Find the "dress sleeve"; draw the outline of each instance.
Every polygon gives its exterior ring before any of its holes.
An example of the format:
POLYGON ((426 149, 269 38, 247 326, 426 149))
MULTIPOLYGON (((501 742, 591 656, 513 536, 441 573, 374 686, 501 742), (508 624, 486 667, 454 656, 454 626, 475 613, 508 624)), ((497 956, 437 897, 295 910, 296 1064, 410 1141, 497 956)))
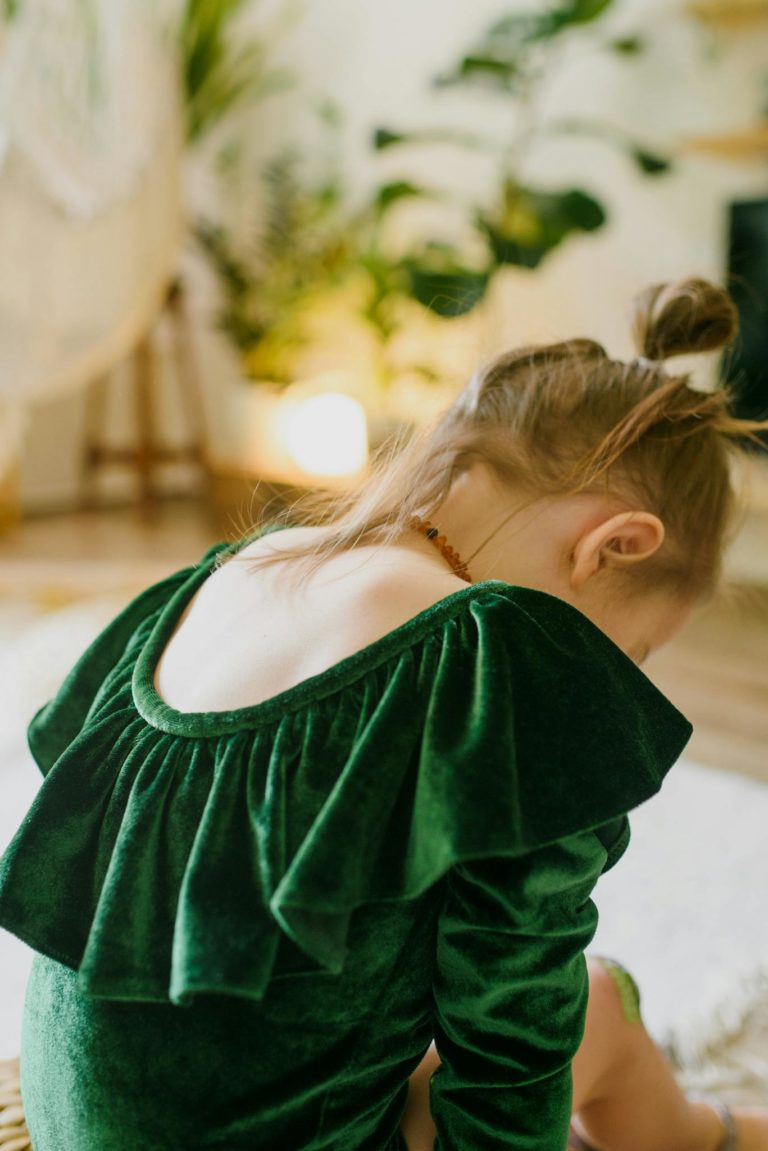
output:
POLYGON ((490 858, 456 865, 447 876, 445 899, 438 928, 437 957, 434 984, 434 1039, 442 1062, 430 1081, 431 1108, 438 1135, 434 1151, 475 1151, 478 1147, 519 1151, 566 1151, 572 1102, 571 1062, 583 1037, 588 996, 588 978, 585 951, 596 930, 598 914, 590 895, 611 854, 597 828, 576 833, 516 858, 490 858))

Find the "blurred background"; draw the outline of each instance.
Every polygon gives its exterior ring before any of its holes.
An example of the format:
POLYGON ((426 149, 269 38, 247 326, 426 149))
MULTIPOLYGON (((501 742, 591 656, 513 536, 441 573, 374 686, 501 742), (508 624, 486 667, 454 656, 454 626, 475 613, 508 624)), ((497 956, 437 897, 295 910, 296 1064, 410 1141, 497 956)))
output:
MULTIPOLYGON (((281 500, 314 485, 344 486, 364 474, 369 454, 397 428, 418 426, 449 401, 478 363, 511 344, 584 335, 600 339, 615 356, 632 356, 628 316, 632 294, 647 283, 695 273, 729 283, 741 311, 742 337, 728 357, 680 363, 702 388, 732 379, 740 415, 768 415, 768 7, 763 0, 565 0, 551 4, 443 1, 439 4, 330 0, 3 0, 0 57, 0 564, 7 639, 41 611, 78 604, 95 593, 125 595, 195 558, 213 539, 237 537, 266 499, 281 500)), ((696 749, 706 761, 759 772, 764 758, 742 744, 766 733, 765 589, 768 584, 768 456, 752 448, 738 471, 745 513, 728 562, 729 590, 649 670, 701 726, 696 749), (701 702, 703 667, 710 663, 714 697, 701 702)))
MULTIPOLYGON (((266 500, 283 501, 312 486, 344 486, 364 476, 369 456, 395 429, 418 427, 449 401, 480 362, 513 344, 591 336, 617 356, 634 356, 629 331, 631 296, 649 283, 695 274, 729 284, 741 314, 742 336, 729 356, 676 361, 703 389, 731 379, 739 415, 768 417, 768 0, 388 0, 0 0, 0 848, 8 841, 41 782, 25 743, 26 724, 101 628, 147 584, 196 561, 214 540, 238 538, 266 500)), ((693 616, 680 636, 650 659, 646 671, 695 724, 690 761, 756 781, 768 777, 768 451, 752 446, 736 470, 744 505, 722 596, 693 616)), ((8 964, 6 1055, 16 1052, 27 949, 5 937, 8 964)), ((717 867, 739 836, 722 830, 717 867)), ((756 826, 751 842, 760 853, 765 837, 756 826)), ((730 873, 722 906, 734 906, 730 873)), ((751 791, 742 807, 761 810, 751 791)), ((690 786, 709 795, 699 775, 690 786)))
MULTIPOLYGON (((266 500, 285 500, 313 485, 343 486, 363 476, 371 452, 397 428, 418 426, 450 400, 478 363, 511 344, 590 335, 618 356, 632 356, 629 322, 631 295, 648 283, 694 273, 729 283, 741 313, 742 336, 728 356, 679 362, 704 389, 728 376, 740 415, 768 415, 768 5, 765 0, 556 0, 552 3, 441 0, 440 4, 346 0, 3 0, 0 49, 0 615, 15 714, 24 714, 22 663, 37 699, 42 659, 49 689, 101 623, 94 596, 108 614, 148 583, 196 559, 213 540, 238 537, 266 500)), ((763 745, 768 729, 768 453, 752 446, 737 469, 744 510, 727 565, 728 588, 649 664, 649 672, 697 725, 692 751, 701 762, 768 777, 763 745)))
MULTIPOLYGON (((342 486, 364 475, 368 455, 398 427, 416 427, 450 400, 479 362, 512 344, 590 335, 618 356, 631 356, 630 297, 647 283, 695 273, 729 283, 742 315, 742 340, 727 358, 677 362, 704 388, 732 379, 740 415, 768 415, 768 5, 765 0, 579 0, 376 4, 367 0, 2 0, 0 55, 0 582, 4 636, 9 641, 44 613, 71 607, 84 623, 66 648, 66 658, 90 634, 83 600, 96 594, 125 597, 200 555, 212 540, 237 537, 263 504, 315 485, 342 486)), ((728 594, 694 618, 682 637, 651 662, 649 672, 698 725, 693 750, 702 761, 766 775, 768 524, 768 456, 753 448, 738 471, 745 512, 728 561, 728 594)))

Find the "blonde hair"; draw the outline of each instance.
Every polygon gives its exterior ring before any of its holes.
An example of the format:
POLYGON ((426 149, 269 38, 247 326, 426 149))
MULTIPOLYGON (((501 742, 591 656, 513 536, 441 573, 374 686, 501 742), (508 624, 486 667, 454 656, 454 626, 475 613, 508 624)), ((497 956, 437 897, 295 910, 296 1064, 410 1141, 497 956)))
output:
POLYGON ((674 356, 715 350, 733 341, 739 329, 736 308, 725 290, 697 277, 647 287, 635 300, 633 331, 639 358, 629 362, 611 359, 599 342, 576 338, 548 345, 521 347, 504 353, 480 369, 452 403, 433 423, 410 437, 395 436, 375 454, 368 476, 355 488, 342 492, 312 491, 274 513, 266 506, 248 532, 268 523, 321 526, 320 541, 281 548, 278 552, 242 559, 256 568, 290 559, 297 561, 305 579, 331 556, 364 543, 391 544, 407 530, 411 514, 432 518, 458 473, 476 459, 536 499, 597 492, 620 497, 658 515, 667 529, 662 546, 627 577, 688 597, 707 598, 716 589, 735 504, 729 456, 744 438, 760 443, 755 433, 768 426, 768 421, 738 419, 730 413, 731 392, 726 386, 707 393, 691 387, 689 374, 667 374, 661 361, 674 356))

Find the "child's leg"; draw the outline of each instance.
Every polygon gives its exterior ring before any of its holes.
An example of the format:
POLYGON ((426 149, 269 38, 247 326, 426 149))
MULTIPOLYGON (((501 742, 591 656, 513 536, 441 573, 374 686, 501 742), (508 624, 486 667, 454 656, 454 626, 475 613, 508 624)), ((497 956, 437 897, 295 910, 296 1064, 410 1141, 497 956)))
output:
POLYGON ((584 1037, 573 1061, 573 1128, 595 1148, 625 1151, 715 1151, 725 1134, 721 1121, 708 1105, 687 1101, 664 1057, 644 1027, 640 1015, 640 994, 630 974, 616 962, 588 955, 590 990, 584 1037))
MULTIPOLYGON (((647 1032, 639 1017, 639 994, 629 974, 617 965, 588 955, 590 989, 584 1036, 573 1062, 573 1124, 579 1135, 600 1151, 716 1151, 726 1134, 719 1118, 707 1104, 687 1101, 664 1057, 647 1032)), ((411 1088, 402 1126, 410 1151, 432 1151, 435 1130, 429 1112, 428 1085, 430 1076, 440 1062, 433 1045, 411 1078, 411 1088)), ((735 1108, 741 1151, 764 1151, 768 1144, 768 1109, 735 1108)))
POLYGON ((401 1130, 410 1151, 432 1151, 436 1130, 431 1116, 429 1104, 429 1079, 441 1062, 433 1043, 410 1078, 408 1096, 406 1106, 401 1122, 401 1130))

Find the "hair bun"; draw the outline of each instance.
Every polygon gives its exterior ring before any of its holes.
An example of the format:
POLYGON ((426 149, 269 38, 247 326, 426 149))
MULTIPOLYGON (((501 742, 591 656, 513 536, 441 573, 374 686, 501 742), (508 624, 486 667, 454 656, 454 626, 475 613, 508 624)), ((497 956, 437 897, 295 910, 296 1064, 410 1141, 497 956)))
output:
POLYGON ((703 279, 691 277, 668 283, 655 284, 647 288, 636 297, 633 330, 635 344, 640 355, 652 360, 663 360, 674 356, 715 350, 729 344, 737 335, 739 323, 736 307, 726 290, 703 279))

